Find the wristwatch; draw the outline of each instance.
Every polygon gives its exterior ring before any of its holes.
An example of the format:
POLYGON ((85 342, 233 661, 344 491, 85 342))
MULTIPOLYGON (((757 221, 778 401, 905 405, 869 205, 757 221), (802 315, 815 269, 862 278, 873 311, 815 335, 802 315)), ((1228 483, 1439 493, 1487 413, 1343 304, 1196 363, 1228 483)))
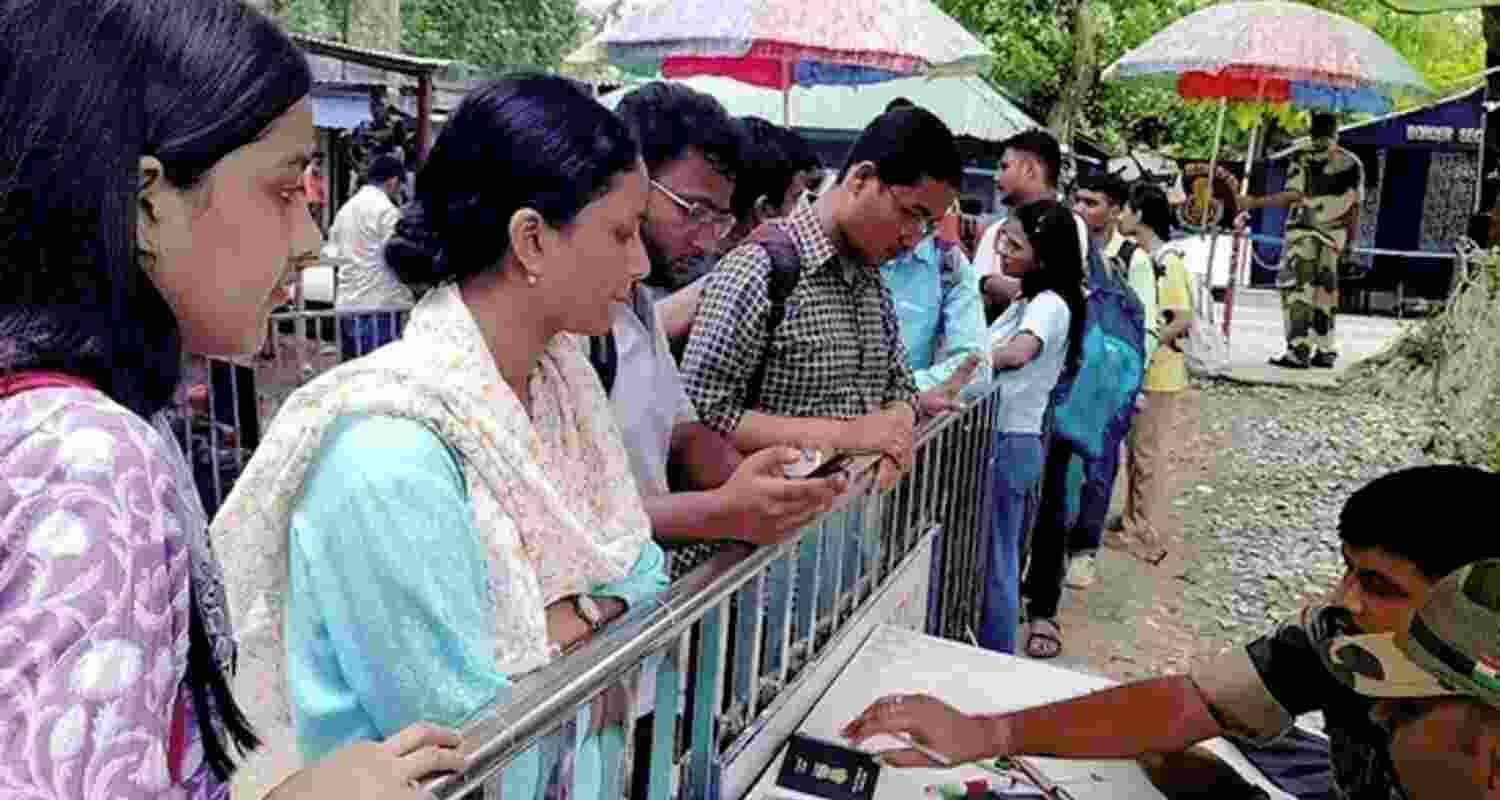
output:
POLYGON ((591 630, 597 632, 605 622, 603 613, 595 601, 589 596, 585 594, 578 594, 573 597, 574 604, 576 610, 589 626, 591 630))

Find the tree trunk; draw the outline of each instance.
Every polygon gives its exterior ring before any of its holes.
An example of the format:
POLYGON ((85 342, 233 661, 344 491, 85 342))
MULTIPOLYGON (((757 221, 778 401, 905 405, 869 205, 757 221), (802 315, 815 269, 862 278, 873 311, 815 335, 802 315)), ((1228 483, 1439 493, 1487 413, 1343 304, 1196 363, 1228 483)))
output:
POLYGON ((348 44, 358 47, 400 53, 400 0, 349 0, 349 12, 345 40, 348 44))
POLYGON ((1072 69, 1056 103, 1048 114, 1048 126, 1062 141, 1071 145, 1077 122, 1081 115, 1085 103, 1093 89, 1098 75, 1097 30, 1086 0, 1065 0, 1058 6, 1059 18, 1069 30, 1072 41, 1072 69))
MULTIPOLYGON (((1486 121, 1485 146, 1481 156, 1481 211, 1495 208, 1497 200, 1496 194, 1497 182, 1488 179, 1500 166, 1500 113, 1490 113, 1485 116, 1486 121)), ((1482 29, 1486 47, 1486 68, 1500 67, 1500 7, 1487 6, 1482 9, 1482 29)), ((1486 101, 1491 102, 1500 101, 1500 73, 1491 73, 1487 78, 1486 101)), ((1500 244, 1492 241, 1491 245, 1500 244)))

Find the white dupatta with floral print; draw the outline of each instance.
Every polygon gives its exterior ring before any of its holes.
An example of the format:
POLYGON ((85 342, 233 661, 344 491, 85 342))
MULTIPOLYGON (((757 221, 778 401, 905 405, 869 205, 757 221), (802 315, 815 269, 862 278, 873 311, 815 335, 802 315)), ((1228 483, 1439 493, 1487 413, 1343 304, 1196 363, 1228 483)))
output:
POLYGON ((551 661, 544 608, 554 601, 626 577, 650 536, 650 527, 605 395, 578 339, 566 334, 555 337, 530 376, 531 416, 500 376, 481 333, 455 286, 433 289, 413 310, 401 340, 319 377, 289 397, 211 526, 213 546, 221 559, 230 611, 239 643, 236 697, 267 744, 293 740, 283 638, 291 514, 325 434, 340 416, 358 414, 402 417, 422 422, 459 454, 477 527, 484 538, 494 612, 497 669, 508 674, 526 673, 551 661))

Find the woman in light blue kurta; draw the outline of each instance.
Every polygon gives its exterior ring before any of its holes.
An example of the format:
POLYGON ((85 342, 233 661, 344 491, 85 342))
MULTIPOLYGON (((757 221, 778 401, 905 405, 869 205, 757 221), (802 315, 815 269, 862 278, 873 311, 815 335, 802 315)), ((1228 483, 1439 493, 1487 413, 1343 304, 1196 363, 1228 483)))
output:
MULTIPOLYGON (((298 747, 306 758, 318 758, 353 739, 381 739, 415 719, 460 727, 481 710, 508 700, 511 680, 495 668, 496 640, 487 620, 495 604, 487 579, 481 534, 475 526, 458 457, 438 436, 417 422, 385 416, 344 416, 328 434, 292 519, 290 591, 286 625, 289 687, 297 714, 298 747)), ((595 588, 593 595, 615 597, 633 607, 665 588, 662 550, 649 542, 627 579, 595 588)), ((562 742, 551 741, 516 760, 507 773, 505 798, 528 797, 527 789, 540 785, 562 742)), ((603 797, 599 768, 585 769, 621 747, 617 728, 604 732, 605 754, 596 739, 588 738, 574 760, 582 797, 603 797)))
MULTIPOLYGON (((222 542, 231 610, 245 622, 238 679, 252 702, 254 724, 269 739, 295 739, 302 758, 315 758, 351 740, 388 737, 414 720, 460 726, 510 701, 513 678, 548 665, 631 607, 646 606, 668 581, 606 397, 578 336, 608 332, 614 306, 648 270, 639 230, 651 191, 638 148, 624 124, 565 78, 519 75, 477 89, 460 104, 418 175, 417 189, 384 253, 387 265, 408 286, 430 286, 413 310, 399 340, 321 375, 288 398, 215 522, 216 545, 222 542)), ((514 760, 500 778, 506 800, 540 798, 564 751, 571 751, 574 800, 617 797, 621 733, 618 701, 618 687, 514 760)))

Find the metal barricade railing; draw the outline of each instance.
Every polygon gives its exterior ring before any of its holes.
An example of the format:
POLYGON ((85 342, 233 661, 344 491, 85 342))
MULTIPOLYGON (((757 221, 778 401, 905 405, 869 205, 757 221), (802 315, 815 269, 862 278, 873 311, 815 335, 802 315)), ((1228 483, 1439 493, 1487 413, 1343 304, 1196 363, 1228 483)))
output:
POLYGON ((631 612, 550 666, 519 678, 504 701, 482 712, 465 730, 470 766, 462 773, 432 782, 428 788, 437 798, 479 797, 479 790, 525 753, 533 765, 574 782, 574 798, 584 783, 601 787, 599 797, 674 798, 739 797, 770 761, 786 732, 795 727, 871 627, 871 609, 891 606, 891 587, 927 568, 929 585, 918 625, 937 635, 961 638, 976 625, 984 580, 986 531, 985 484, 999 398, 992 390, 962 412, 930 422, 919 433, 914 469, 890 492, 874 492, 870 471, 856 476, 841 505, 783 545, 756 549, 733 544, 671 586, 664 596, 631 612), (649 736, 637 730, 638 708, 625 713, 618 729, 600 736, 600 755, 579 755, 592 701, 635 672, 651 677, 649 736), (553 772, 548 763, 573 765, 553 772))
MULTIPOLYGON (((466 771, 431 786, 438 798, 466 797, 530 747, 572 752, 552 734, 571 723, 575 729, 591 700, 630 672, 647 672, 654 681, 648 704, 655 708, 650 737, 636 746, 636 713, 627 713, 608 759, 620 764, 603 797, 737 797, 773 756, 788 718, 799 721, 868 628, 869 610, 889 600, 894 579, 918 575, 927 586, 917 625, 938 636, 965 639, 976 624, 983 590, 986 479, 999 395, 988 390, 964 411, 929 422, 919 430, 913 470, 888 493, 871 491, 872 474, 858 474, 838 509, 826 515, 789 543, 755 550, 734 544, 676 583, 648 607, 638 608, 553 665, 518 679, 505 703, 481 712, 466 731, 466 741, 477 743, 466 771)), ((266 344, 255 357, 190 359, 173 423, 191 462, 206 510, 213 515, 252 453, 262 431, 290 392, 343 361, 362 354, 400 331, 409 308, 296 310, 272 315, 266 344)))
POLYGON ((181 391, 170 414, 172 427, 193 469, 203 504, 210 516, 218 509, 259 441, 261 432, 287 397, 300 386, 343 361, 364 354, 399 335, 410 309, 404 307, 363 307, 320 310, 299 309, 271 315, 265 344, 256 355, 233 358, 188 357, 181 391))

